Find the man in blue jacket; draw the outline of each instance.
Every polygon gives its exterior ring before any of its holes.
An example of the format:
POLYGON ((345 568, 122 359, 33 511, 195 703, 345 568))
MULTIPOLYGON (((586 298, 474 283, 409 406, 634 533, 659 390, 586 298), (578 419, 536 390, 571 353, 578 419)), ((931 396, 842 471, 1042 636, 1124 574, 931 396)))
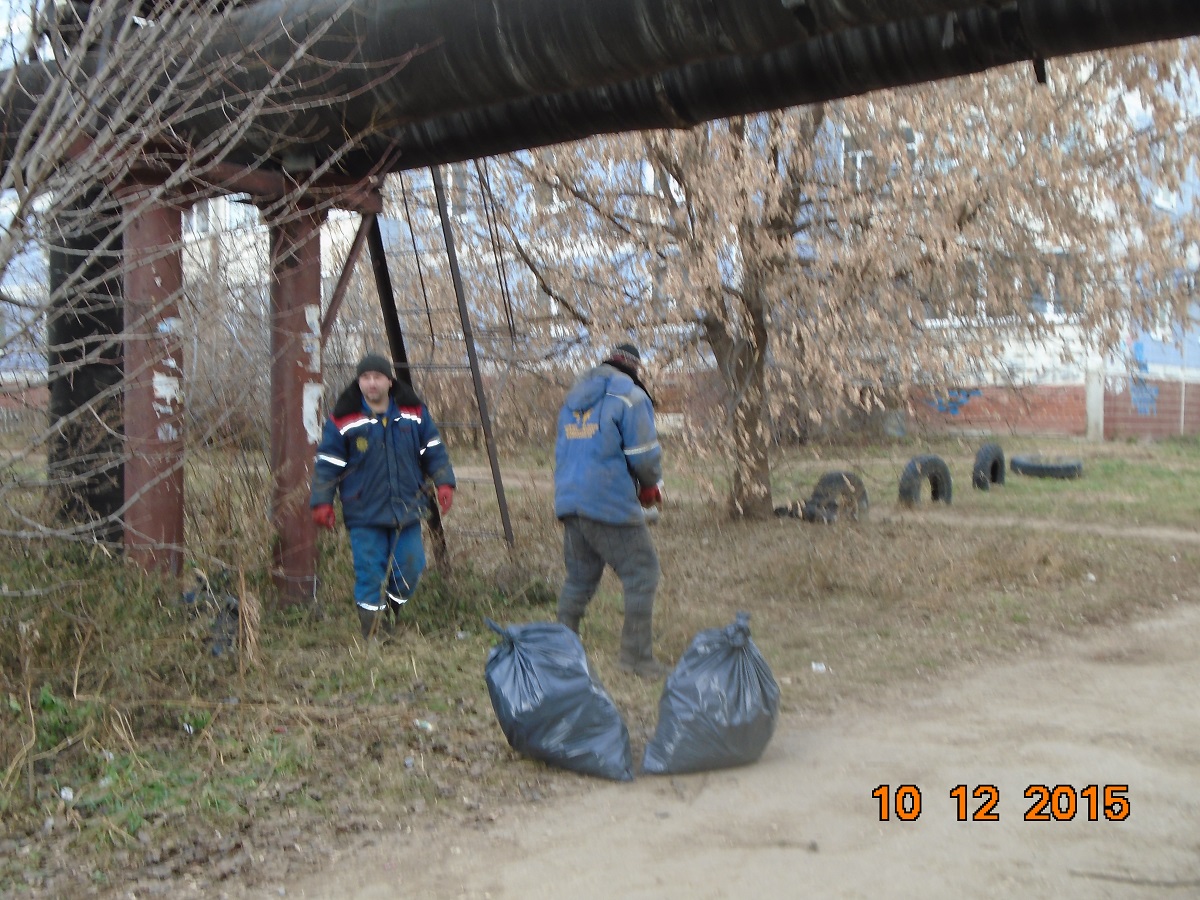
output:
POLYGON ((662 505, 661 449, 657 439, 652 400, 638 379, 641 355, 632 344, 620 344, 603 363, 581 375, 568 394, 558 416, 556 445, 555 512, 564 527, 565 582, 558 600, 558 621, 576 632, 601 579, 605 565, 611 566, 621 580, 624 596, 624 618, 618 662, 621 668, 647 678, 664 677, 669 670, 652 656, 652 611, 660 570, 643 509, 662 505))
POLYGON ((420 524, 428 507, 424 486, 427 478, 435 484, 438 504, 443 515, 450 511, 456 483, 449 456, 427 407, 407 383, 396 379, 392 364, 380 354, 367 354, 357 366, 357 378, 341 394, 325 424, 317 453, 311 499, 314 523, 329 530, 335 528, 334 495, 340 493, 343 518, 349 532, 355 571, 355 600, 364 639, 375 635, 381 625, 389 631, 400 608, 414 592, 426 563, 420 524))

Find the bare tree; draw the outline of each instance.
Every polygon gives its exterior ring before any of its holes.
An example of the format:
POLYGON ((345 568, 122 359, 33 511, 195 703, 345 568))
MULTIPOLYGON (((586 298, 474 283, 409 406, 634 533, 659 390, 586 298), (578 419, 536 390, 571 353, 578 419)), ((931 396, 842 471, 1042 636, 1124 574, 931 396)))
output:
MULTIPOLYGON (((297 120, 316 99, 345 100, 325 78, 345 61, 319 58, 314 49, 345 5, 331 4, 299 34, 281 37, 277 23, 248 19, 256 27, 237 29, 239 7, 224 0, 184 0, 134 4, 124 0, 99 0, 90 4, 29 5, 24 31, 9 44, 0 91, 0 191, 6 226, 0 236, 0 282, 3 286, 0 356, 20 361, 26 376, 20 390, 47 390, 50 416, 15 453, 0 482, 0 499, 9 514, 4 532, 19 536, 54 535, 99 542, 119 542, 126 502, 120 475, 128 453, 123 434, 122 395, 128 379, 142 374, 127 370, 129 340, 146 340, 161 309, 180 309, 188 331, 171 338, 207 350, 201 362, 234 383, 224 401, 226 413, 246 402, 246 388, 266 369, 264 262, 256 283, 224 277, 229 257, 210 254, 189 268, 182 287, 130 322, 121 288, 132 266, 123 253, 125 236, 145 212, 163 206, 186 209, 227 192, 229 172, 256 169, 255 160, 229 165, 229 154, 253 135, 259 161, 284 187, 258 195, 262 222, 282 223, 340 159, 338 147, 317 161, 297 154, 307 135, 282 125, 297 120), (29 463, 45 457, 45 478, 36 478, 29 463), (34 497, 50 496, 46 508, 34 497), (207 123, 201 133, 189 123, 207 123)), ((192 437, 203 442, 230 424, 228 415, 205 421, 192 437)), ((162 240, 161 255, 180 253, 180 241, 162 240)), ((243 257, 255 257, 253 240, 233 250, 243 257)), ((354 148, 356 135, 344 134, 342 151, 354 148)), ((378 67, 392 74, 406 57, 378 67)), ((181 242, 195 251, 199 245, 186 234, 181 242)))
POLYGON ((913 383, 937 389, 989 371, 1012 341, 1052 340, 1065 321, 1086 336, 1085 352, 1111 352, 1137 322, 1186 311, 1173 276, 1183 269, 1187 224, 1155 207, 1155 197, 1179 191, 1191 158, 1181 138, 1194 127, 1197 42, 1188 41, 1058 61, 1041 84, 1026 67, 784 112, 715 122, 689 131, 601 137, 509 159, 506 203, 511 244, 553 310, 558 344, 637 332, 665 368, 699 345, 725 387, 725 416, 706 429, 731 460, 733 514, 760 517, 771 512, 769 450, 772 421, 791 409, 810 422, 904 398, 913 383), (1058 316, 1037 315, 1037 300, 1053 304, 1058 316))

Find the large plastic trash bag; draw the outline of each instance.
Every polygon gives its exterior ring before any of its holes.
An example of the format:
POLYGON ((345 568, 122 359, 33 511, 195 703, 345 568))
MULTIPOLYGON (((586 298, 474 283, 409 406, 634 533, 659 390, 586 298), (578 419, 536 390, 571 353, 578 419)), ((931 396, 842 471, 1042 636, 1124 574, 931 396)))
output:
POLYGON ((758 760, 772 737, 778 717, 780 691, 768 665, 750 636, 749 614, 739 612, 734 623, 722 628, 699 632, 665 683, 659 706, 659 719, 654 737, 646 746, 642 768, 648 774, 680 774, 744 765, 758 760))
POLYGON ((519 753, 571 771, 621 781, 633 781, 632 756, 628 729, 610 696, 591 673, 582 644, 576 634, 560 623, 532 623, 502 628, 488 618, 487 625, 503 639, 489 651, 485 667, 486 682, 496 716, 511 747, 519 753))

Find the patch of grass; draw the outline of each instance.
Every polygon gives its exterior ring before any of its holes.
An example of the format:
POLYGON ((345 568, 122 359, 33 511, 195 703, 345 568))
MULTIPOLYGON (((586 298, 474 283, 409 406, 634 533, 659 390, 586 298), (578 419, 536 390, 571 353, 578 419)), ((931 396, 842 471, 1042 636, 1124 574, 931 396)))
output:
POLYGON ((928 441, 909 440, 883 447, 832 447, 787 449, 777 453, 773 462, 774 501, 777 505, 807 497, 820 474, 838 469, 856 470, 864 479, 874 513, 888 515, 898 511, 898 478, 907 461, 921 452, 941 455, 950 469, 953 485, 953 507, 965 512, 1094 523, 1103 522, 1188 527, 1200 517, 1200 496, 1178 488, 1181 480, 1200 480, 1200 443, 1194 439, 1178 439, 1158 444, 1097 444, 1076 439, 983 435, 972 438, 939 436, 928 441), (984 443, 998 443, 1005 452, 1006 468, 1014 455, 1036 455, 1080 460, 1083 464, 1083 478, 1068 480, 1035 478, 1006 471, 1005 482, 985 492, 972 489, 971 478, 975 454, 984 443))

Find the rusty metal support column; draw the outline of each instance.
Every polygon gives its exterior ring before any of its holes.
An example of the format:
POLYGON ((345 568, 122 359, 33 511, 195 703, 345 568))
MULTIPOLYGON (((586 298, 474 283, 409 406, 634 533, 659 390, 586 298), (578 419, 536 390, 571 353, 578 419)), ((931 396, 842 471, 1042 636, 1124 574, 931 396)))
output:
POLYGON ((182 353, 178 300, 182 286, 181 238, 182 226, 181 209, 168 201, 151 198, 148 183, 126 185, 120 193, 127 224, 124 236, 125 259, 124 410, 126 452, 124 483, 125 511, 124 541, 127 557, 145 570, 177 575, 181 573, 184 542, 184 475, 182 353))
POLYGON ((271 463, 273 482, 271 517, 276 533, 273 576, 280 604, 287 606, 314 601, 316 591, 316 532, 309 510, 312 471, 321 425, 319 413, 322 388, 321 359, 321 226, 325 213, 303 198, 271 225, 271 463))

